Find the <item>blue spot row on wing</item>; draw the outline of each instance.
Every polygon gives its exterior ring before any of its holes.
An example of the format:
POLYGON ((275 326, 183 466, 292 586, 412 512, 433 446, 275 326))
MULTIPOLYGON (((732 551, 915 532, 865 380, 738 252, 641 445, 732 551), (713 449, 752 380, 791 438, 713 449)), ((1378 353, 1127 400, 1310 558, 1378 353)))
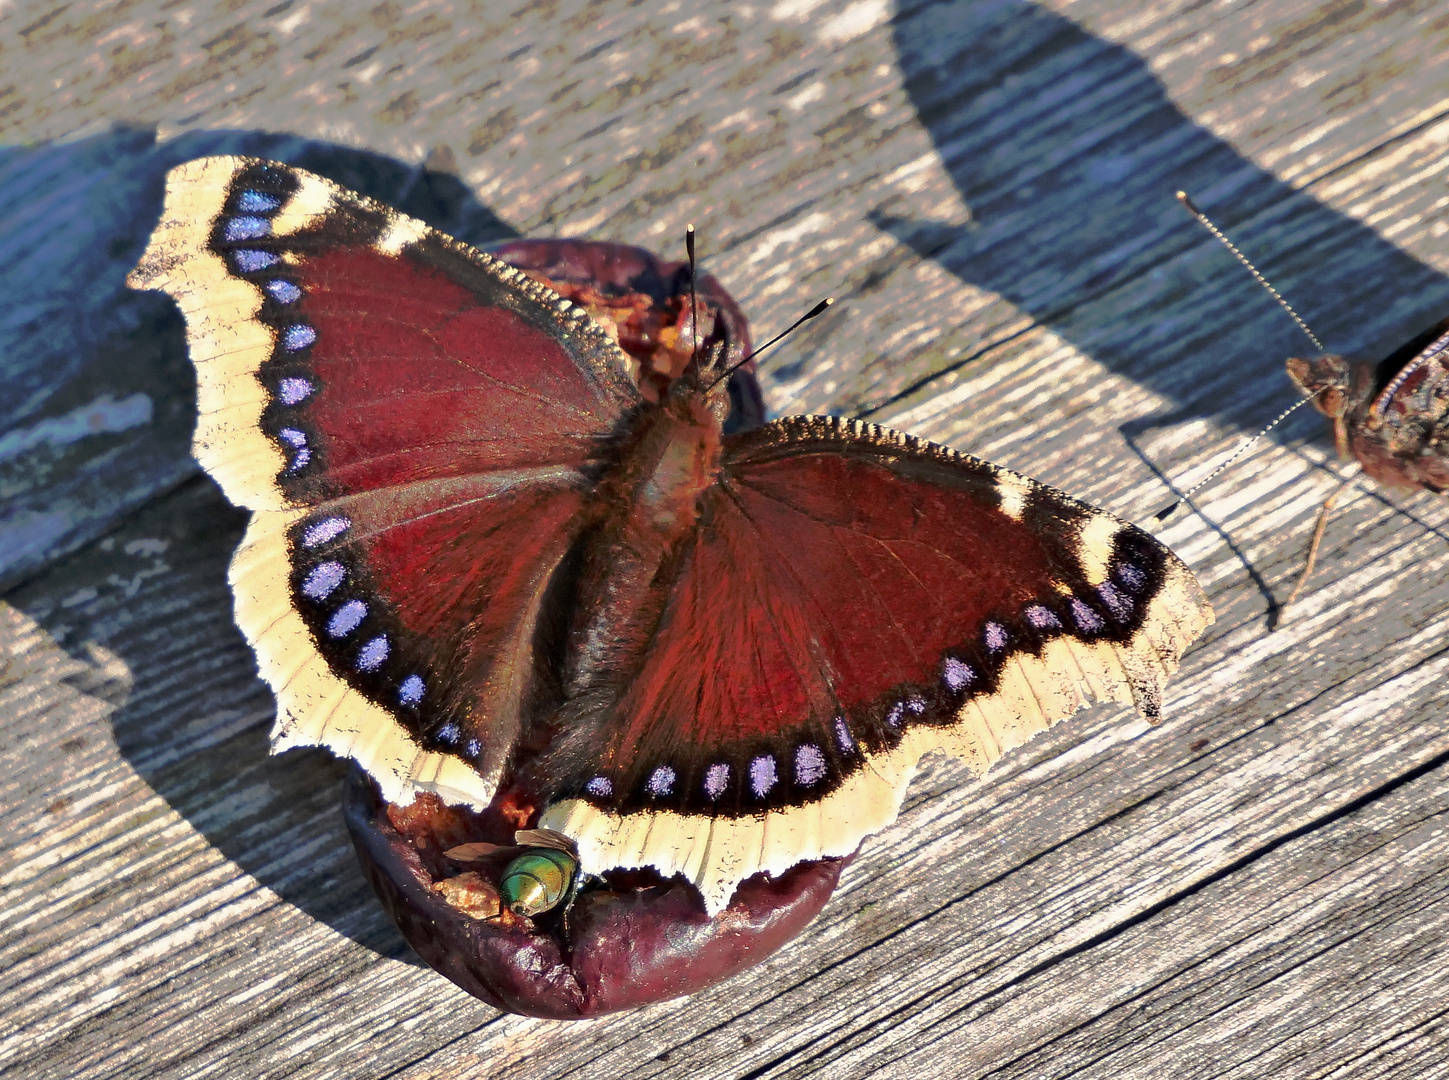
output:
MULTIPOLYGON (((1093 604, 1079 596, 1067 596, 1063 615, 1039 601, 1022 609, 1022 619, 1037 636, 1066 632, 1065 617, 1078 637, 1089 639, 1109 629, 1109 618, 1124 626, 1130 622, 1151 579, 1147 571, 1130 561, 1119 559, 1111 565, 1108 579, 1097 586, 1093 604)), ((739 779, 756 802, 764 802, 788 774, 797 789, 805 792, 823 783, 832 769, 824 748, 816 741, 801 741, 787 757, 788 773, 773 752, 753 755, 739 779)), ((939 684, 953 715, 962 700, 982 682, 983 673, 962 658, 946 655, 939 666, 939 684)), ((900 733, 908 720, 925 716, 931 706, 924 695, 913 691, 891 704, 883 715, 886 726, 900 733)), ((730 763, 718 760, 706 765, 700 785, 704 798, 716 804, 730 791, 734 771, 730 763)), ((1013 644, 1013 634, 1004 622, 989 620, 982 625, 981 645, 993 662, 1002 659, 1013 644)), ((679 774, 671 764, 655 765, 644 785, 644 795, 651 799, 667 799, 677 794, 679 774)), ((855 758, 860 746, 845 715, 837 715, 829 726, 840 758, 855 758)), ((612 799, 617 791, 615 778, 600 772, 583 783, 584 793, 598 799, 612 799)))
POLYGON ((267 214, 272 213, 279 209, 282 204, 281 198, 273 194, 254 190, 244 190, 237 196, 237 209, 244 214, 267 214))
MULTIPOLYGON (((372 607, 364 600, 352 596, 328 607, 329 600, 350 577, 347 566, 339 558, 329 558, 313 565, 303 577, 298 590, 303 598, 318 607, 326 616, 323 626, 326 635, 340 644, 363 636, 356 633, 372 615, 372 607)), ((319 549, 345 538, 353 524, 351 519, 340 513, 315 518, 304 526, 299 537, 300 547, 307 550, 319 549)), ((386 633, 374 633, 366 638, 353 655, 352 666, 356 671, 368 674, 381 673, 393 655, 392 641, 386 633)), ((422 703, 426 690, 424 679, 415 673, 407 673, 396 680, 396 702, 402 707, 413 709, 422 703)), ((285 442, 297 446, 304 438, 303 433, 284 428, 278 435, 285 442)))
MULTIPOLYGON (((223 242, 238 244, 273 236, 271 218, 283 205, 282 197, 268 192, 245 188, 234 197, 235 214, 222 218, 221 234, 223 242)), ((229 253, 236 273, 247 275, 263 273, 283 263, 282 257, 275 252, 261 248, 239 247, 229 253)), ((277 436, 289 458, 285 473, 296 473, 312 462, 313 450, 307 445, 305 434, 295 427, 284 427, 277 436)), ((283 406, 294 407, 308 399, 316 390, 315 381, 304 376, 290 375, 280 380, 274 392, 275 399, 283 406)), ((317 336, 315 328, 305 322, 291 322, 280 329, 279 344, 284 354, 301 352, 315 343, 317 336)), ((278 305, 288 307, 296 304, 303 296, 302 287, 285 277, 275 276, 261 282, 262 290, 278 305)))
MULTIPOLYGON (((271 217, 283 206, 282 196, 246 187, 235 195, 232 215, 222 220, 220 231, 223 242, 240 245, 273 237, 271 217)), ((348 578, 346 566, 335 558, 314 565, 299 586, 302 597, 318 606, 324 604, 348 578)), ((340 642, 351 639, 368 618, 371 610, 365 601, 352 597, 331 608, 324 624, 326 635, 340 642)), ((240 275, 263 274, 285 264, 281 255, 264 247, 237 246, 229 251, 233 271, 240 275)), ((392 657, 392 644, 387 634, 373 634, 357 648, 351 665, 359 672, 371 674, 381 671, 392 657)), ((318 518, 306 526, 300 538, 302 548, 324 547, 344 536, 353 523, 342 514, 318 518)), ((312 452, 305 430, 289 424, 278 429, 275 437, 290 457, 287 472, 295 472, 311 462, 312 452)), ((274 394, 277 403, 289 408, 301 405, 317 391, 315 380, 303 375, 289 375, 278 380, 274 394)), ((318 340, 315 328, 304 321, 289 321, 279 329, 278 346, 282 354, 297 354, 309 348, 318 340)), ((259 282, 264 292, 277 306, 290 307, 302 299, 304 290, 297 283, 280 275, 259 282)), ((413 672, 397 680, 396 701, 403 708, 413 709, 421 704, 427 691, 423 678, 413 672)))

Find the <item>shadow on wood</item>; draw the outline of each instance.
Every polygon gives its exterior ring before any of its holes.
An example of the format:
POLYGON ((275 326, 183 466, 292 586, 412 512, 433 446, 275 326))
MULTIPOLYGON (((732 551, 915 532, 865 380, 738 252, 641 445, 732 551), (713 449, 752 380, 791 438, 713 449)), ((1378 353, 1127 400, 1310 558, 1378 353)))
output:
POLYGON ((112 536, 69 557, 42 580, 12 591, 6 599, 90 671, 102 655, 115 685, 100 692, 114 707, 108 719, 117 749, 152 790, 224 856, 283 901, 382 955, 417 962, 377 905, 357 866, 337 807, 344 764, 319 751, 293 751, 274 759, 268 755, 268 732, 275 707, 270 690, 258 679, 250 650, 234 625, 225 569, 245 529, 246 513, 229 505, 210 479, 196 478, 125 522, 112 536))
MULTIPOLYGON (((893 195, 870 212, 876 224, 968 283, 1004 298, 1116 373, 1129 377, 1179 407, 1159 423, 1211 415, 1253 428, 1298 396, 1282 372, 1284 359, 1307 344, 1286 317, 1269 340, 1252 314, 1271 310, 1272 302, 1173 199, 1176 189, 1186 189, 1249 252, 1334 351, 1377 350, 1438 320, 1449 303, 1449 280, 1366 227, 1274 177, 1182 113, 1140 55, 1094 36, 1069 19, 1020 0, 945 0, 900 9, 891 24, 905 87, 970 217, 962 224, 918 219, 905 197, 893 195), (1241 389, 1267 370, 1283 388, 1269 399, 1241 389), (1214 365, 1200 358, 1205 345, 1224 358, 1214 365), (1191 264, 1199 261, 1211 278, 1204 282, 1191 264)), ((857 407, 871 413, 913 389, 883 367, 870 383, 876 396, 857 407)), ((915 385, 973 361, 974 354, 949 358, 915 385)), ((1304 415, 1281 438, 1324 427, 1320 419, 1304 415)))
POLYGON ((234 152, 292 162, 384 201, 474 244, 517 235, 450 173, 406 165, 380 154, 269 133, 226 131, 192 133, 157 144, 153 128, 121 127, 72 142, 0 149, 0 199, 10 212, 0 227, 0 264, 8 269, 0 314, 0 479, 6 502, 0 514, 0 588, 16 584, 48 561, 105 533, 119 518, 195 472, 188 444, 194 424, 195 388, 179 314, 164 294, 128 291, 123 282, 159 217, 165 171, 179 162, 210 154, 234 152))

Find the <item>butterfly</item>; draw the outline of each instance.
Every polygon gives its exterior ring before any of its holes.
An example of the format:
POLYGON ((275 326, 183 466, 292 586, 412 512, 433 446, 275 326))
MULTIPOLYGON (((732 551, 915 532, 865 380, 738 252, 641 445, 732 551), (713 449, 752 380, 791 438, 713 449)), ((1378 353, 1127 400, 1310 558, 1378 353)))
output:
MULTIPOLYGON (((1229 251, 1296 324, 1320 352, 1313 357, 1291 357, 1285 362, 1288 376, 1305 395, 1187 492, 1207 484, 1298 407, 1309 402, 1332 421, 1336 449, 1341 460, 1357 460, 1365 473, 1389 488, 1407 492, 1423 489, 1438 493, 1449 490, 1449 319, 1445 319, 1398 348, 1380 362, 1350 362, 1340 355, 1329 353, 1299 314, 1223 231, 1181 190, 1175 196, 1189 214, 1229 251)), ((1279 615, 1285 615, 1311 577, 1329 516, 1341 493, 1354 481, 1350 476, 1329 495, 1318 514, 1302 570, 1279 615)), ((1179 498, 1155 516, 1161 521, 1181 503, 1179 498)))
MULTIPOLYGON (((1437 493, 1449 490, 1449 322, 1448 318, 1403 345, 1380 362, 1350 362, 1336 354, 1289 358, 1286 367, 1291 379, 1332 422, 1336 449, 1343 460, 1357 460, 1365 473, 1391 489, 1409 492, 1422 488, 1437 493)), ((1285 607, 1291 604, 1311 576, 1327 519, 1347 481, 1328 497, 1318 516, 1305 565, 1285 607)))
POLYGON ((1342 459, 1356 459, 1368 475, 1390 488, 1411 491, 1422 488, 1435 492, 1449 491, 1449 322, 1448 318, 1403 345, 1381 361, 1352 363, 1335 354, 1287 360, 1287 373, 1320 411, 1332 420, 1336 446, 1342 459))
POLYGON ((582 874, 641 867, 692 881, 713 916, 744 878, 851 851, 894 819, 921 755, 944 750, 981 774, 1003 753, 1093 700, 1121 700, 1156 722, 1164 683, 1213 614, 1189 570, 1150 534, 1022 475, 911 436, 836 416, 786 417, 727 434, 729 347, 700 350, 651 400, 609 328, 523 271, 328 181, 279 163, 220 156, 183 163, 168 174, 162 217, 129 284, 169 292, 181 309, 199 386, 194 455, 252 521, 229 569, 237 620, 279 702, 273 748, 316 744, 360 762, 394 804, 424 792, 481 809, 505 791, 525 791, 536 810, 528 824, 572 840, 582 874))

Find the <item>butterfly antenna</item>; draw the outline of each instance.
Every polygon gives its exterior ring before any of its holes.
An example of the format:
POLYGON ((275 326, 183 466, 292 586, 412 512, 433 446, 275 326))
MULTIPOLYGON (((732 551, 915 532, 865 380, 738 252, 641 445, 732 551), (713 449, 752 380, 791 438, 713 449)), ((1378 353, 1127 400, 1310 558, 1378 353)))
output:
POLYGON ((828 297, 817 304, 783 331, 730 367, 710 384, 710 388, 723 381, 746 364, 754 360, 767 350, 781 341, 804 323, 819 316, 834 303, 834 297, 828 297))
POLYGON ((1209 218, 1196 206, 1186 192, 1179 190, 1175 196, 1194 218, 1229 250, 1259 283, 1287 313, 1320 353, 1327 352, 1326 348, 1298 314, 1253 264, 1209 218))
POLYGON ((1305 397, 1283 411, 1253 437, 1244 443, 1208 475, 1190 488, 1179 497, 1154 515, 1154 519, 1160 522, 1164 520, 1195 492, 1218 476, 1281 422, 1303 405, 1311 401, 1312 397, 1305 397))
POLYGON ((685 241, 689 268, 692 332, 692 350, 690 362, 691 366, 697 365, 699 352, 698 317, 698 309, 696 287, 696 266, 695 229, 691 222, 686 227, 685 241))
MULTIPOLYGON (((1320 353, 1328 351, 1304 321, 1254 265, 1210 219, 1198 208, 1185 191, 1178 190, 1176 194, 1177 199, 1198 222, 1226 247, 1288 314, 1320 353)), ((1286 409, 1254 436, 1243 444, 1207 476, 1189 489, 1183 495, 1155 514, 1154 519, 1158 521, 1165 520, 1192 494, 1215 478, 1296 410, 1313 399, 1311 396, 1302 398, 1292 406, 1286 409)))

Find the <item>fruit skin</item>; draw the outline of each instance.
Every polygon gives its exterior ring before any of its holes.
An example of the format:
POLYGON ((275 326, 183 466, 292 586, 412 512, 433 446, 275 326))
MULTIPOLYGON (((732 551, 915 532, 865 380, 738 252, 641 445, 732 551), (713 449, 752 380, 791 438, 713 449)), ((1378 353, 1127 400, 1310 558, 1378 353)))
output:
POLYGON ((424 961, 470 994, 499 1009, 539 1018, 574 1019, 593 1017, 697 992, 760 962, 804 929, 829 899, 847 858, 800 864, 775 880, 759 874, 743 882, 727 908, 711 920, 692 886, 678 880, 649 882, 647 875, 627 875, 579 894, 565 921, 545 916, 539 923, 507 913, 496 919, 480 919, 449 904, 433 885, 449 869, 441 853, 487 824, 482 816, 423 797, 406 810, 391 812, 368 774, 353 765, 344 784, 343 811, 362 868, 400 932, 424 961))

